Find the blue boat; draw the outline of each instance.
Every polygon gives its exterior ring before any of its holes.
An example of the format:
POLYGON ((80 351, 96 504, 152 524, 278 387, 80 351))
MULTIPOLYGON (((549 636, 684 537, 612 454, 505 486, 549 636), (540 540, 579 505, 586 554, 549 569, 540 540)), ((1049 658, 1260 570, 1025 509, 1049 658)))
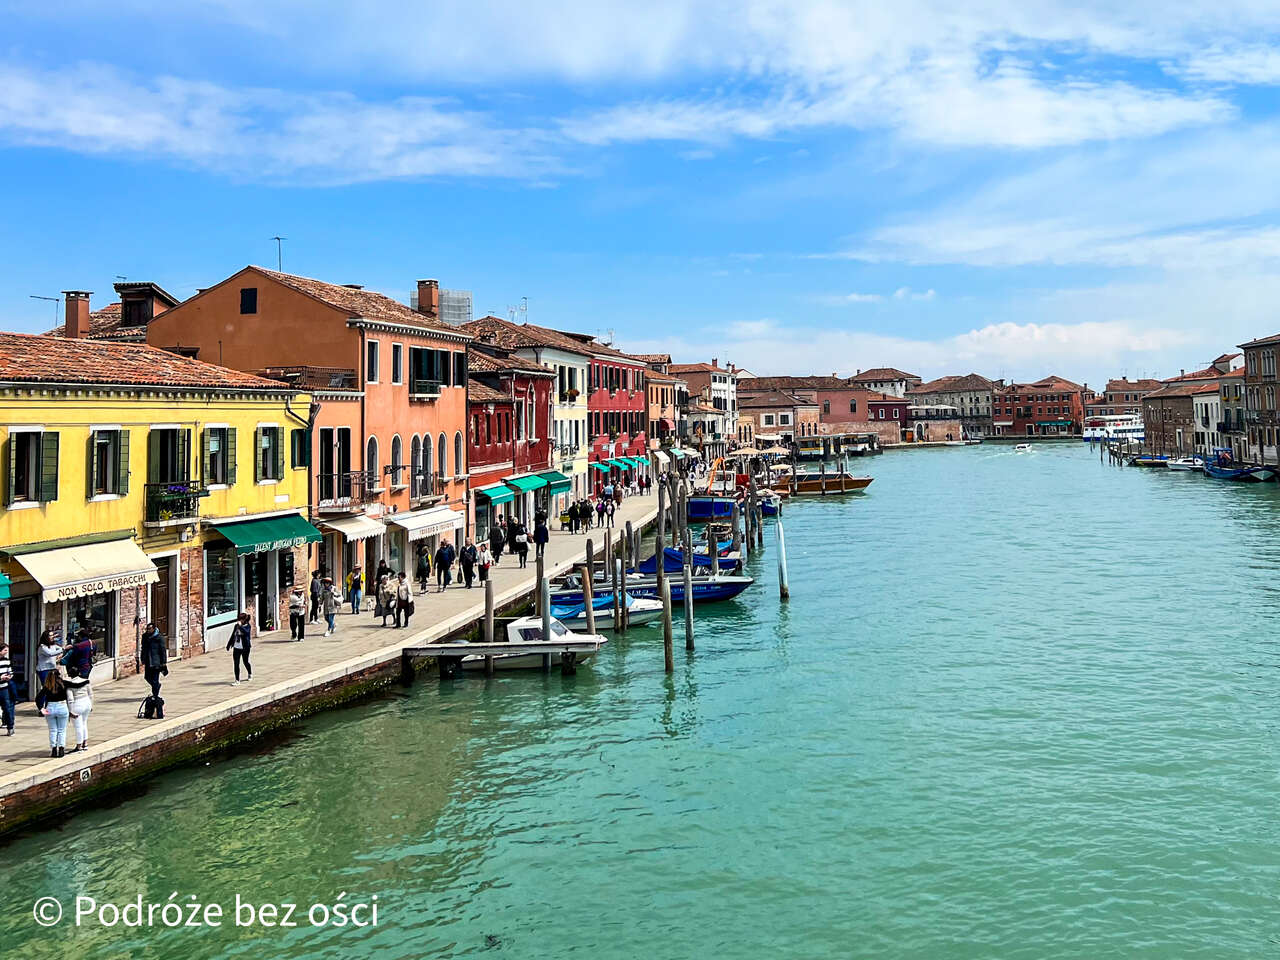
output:
POLYGON ((736 497, 709 494, 691 495, 687 502, 688 506, 687 517, 689 522, 705 522, 715 520, 728 520, 732 518, 733 507, 737 502, 736 497))
POLYGON ((1205 474, 1209 477, 1216 479, 1243 482, 1264 482, 1274 480, 1276 475, 1275 468, 1268 466, 1246 465, 1237 464, 1227 465, 1222 465, 1206 462, 1203 468, 1205 474))
MULTIPOLYGON (((664 568, 667 573, 679 573, 683 570, 684 556, 682 549, 667 547, 664 551, 664 568)), ((741 565, 741 560, 737 556, 729 557, 732 541, 725 541, 720 543, 720 566, 722 570, 738 569, 741 565)), ((656 573, 657 565, 656 557, 652 556, 643 560, 629 572, 652 575, 656 573)), ((695 549, 693 556, 693 569, 710 569, 712 565, 710 556, 704 547, 700 553, 695 549)))
MULTIPOLYGON (((744 575, 722 573, 719 577, 700 576, 693 579, 693 599, 695 603, 715 602, 734 598, 753 583, 754 579, 744 575)), ((583 591, 576 576, 566 578, 551 590, 551 604, 581 604, 583 591)), ((627 577, 625 589, 630 596, 650 599, 661 598, 655 577, 637 575, 627 577)), ((684 585, 681 579, 670 577, 668 581, 673 604, 684 600, 684 585)), ((607 582, 597 580, 594 590, 594 597, 611 597, 611 588, 607 582)))

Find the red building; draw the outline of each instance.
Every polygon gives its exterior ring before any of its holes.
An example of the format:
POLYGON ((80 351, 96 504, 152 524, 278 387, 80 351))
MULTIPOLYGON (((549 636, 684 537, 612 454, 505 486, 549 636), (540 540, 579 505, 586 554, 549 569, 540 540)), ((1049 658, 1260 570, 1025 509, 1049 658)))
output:
MULTIPOLYGON (((588 368, 588 435, 590 439, 589 454, 591 463, 609 466, 612 459, 629 456, 647 458, 648 397, 646 383, 647 368, 643 360, 626 355, 607 346, 578 335, 570 335, 581 340, 592 351, 588 368)), ((615 463, 609 472, 590 467, 603 479, 609 475, 616 479, 625 471, 615 463)))
POLYGON ((1085 401, 1093 397, 1086 387, 1056 376, 1049 376, 1033 383, 1013 384, 995 391, 993 395, 993 428, 996 435, 1036 436, 1077 435, 1082 433, 1085 401))
POLYGON ((490 344, 472 344, 468 352, 469 384, 469 481, 476 538, 484 537, 499 514, 514 516, 529 525, 538 507, 548 510, 550 494, 563 492, 569 488, 569 480, 552 471, 551 414, 555 372, 490 344))

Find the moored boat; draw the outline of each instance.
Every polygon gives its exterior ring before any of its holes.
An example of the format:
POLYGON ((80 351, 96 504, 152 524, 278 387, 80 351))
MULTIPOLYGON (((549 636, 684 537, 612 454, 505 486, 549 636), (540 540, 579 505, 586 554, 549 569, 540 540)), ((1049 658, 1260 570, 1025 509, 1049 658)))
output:
MULTIPOLYGON (((629 625, 638 625, 654 621, 661 616, 663 608, 661 600, 639 598, 627 593, 626 598, 627 621, 629 625)), ((561 604, 553 603, 551 607, 553 617, 569 627, 585 627, 587 623, 586 611, 579 594, 579 602, 561 604)), ((612 595, 607 595, 593 597, 594 625, 598 628, 614 628, 613 616, 612 595)))
POLYGON ((1154 468, 1167 468, 1170 459, 1164 455, 1136 455, 1129 460, 1131 466, 1154 468))
MULTIPOLYGON (((719 568, 726 571, 739 569, 741 565, 741 555, 732 549, 732 541, 720 542, 717 561, 719 568)), ((665 572, 678 574, 682 571, 684 564, 684 551, 677 548, 666 547, 664 551, 664 564, 665 572)), ((692 565, 695 570, 708 571, 712 565, 711 557, 705 546, 700 550, 695 547, 692 565)), ((656 557, 652 556, 643 560, 628 572, 650 575, 656 573, 657 567, 656 557)))
POLYGON ((834 472, 825 473, 798 472, 783 481, 786 485, 785 489, 792 495, 817 494, 829 495, 862 491, 874 481, 871 476, 854 476, 841 469, 834 472))
POLYGON ((1028 443, 1020 443, 1015 445, 1014 449, 1015 453, 1021 453, 1030 452, 1032 449, 1032 444, 1028 443))
POLYGON ((1269 466, 1251 465, 1234 463, 1225 465, 1211 462, 1204 464, 1203 471, 1206 476, 1215 479, 1242 482, 1262 482, 1271 481, 1276 478, 1276 468, 1269 466))
POLYGON ((770 490, 765 490, 760 494, 758 502, 760 511, 763 516, 776 516, 781 513, 782 505, 782 498, 776 491, 770 490))
MULTIPOLYGON (((506 641, 513 652, 494 655, 494 669, 499 670, 528 669, 543 669, 543 655, 539 653, 519 653, 521 644, 540 644, 543 640, 542 620, 540 616, 530 616, 516 619, 506 625, 506 641)), ((557 618, 553 616, 550 621, 552 640, 594 640, 604 644, 608 638, 600 635, 576 634, 557 618)), ((483 670, 485 666, 485 656, 481 655, 462 656, 460 663, 463 670, 483 670)), ((591 653, 577 653, 576 663, 582 663, 590 659, 591 653)), ((551 665, 560 665, 561 654, 549 654, 551 665)))
POLYGON ((1205 462, 1203 458, 1198 456, 1185 456, 1169 460, 1167 464, 1168 469, 1172 471, 1189 471, 1202 472, 1205 462))
MULTIPOLYGON (((692 579, 694 603, 714 602, 731 599, 741 593, 755 581, 752 577, 739 574, 723 572, 717 576, 699 574, 692 579)), ((576 574, 571 574, 552 585, 551 603, 581 603, 583 592, 580 577, 576 574)), ((626 575, 625 591, 634 597, 651 599, 659 598, 659 590, 656 577, 639 574, 626 575)), ((668 579, 673 603, 684 601, 683 579, 671 575, 668 579)), ((594 596, 611 596, 611 584, 598 574, 594 582, 594 596)))
POLYGON ((712 520, 728 519, 732 518, 733 508, 737 501, 736 497, 711 494, 696 494, 689 496, 687 503, 688 507, 687 516, 689 522, 704 522, 712 520))

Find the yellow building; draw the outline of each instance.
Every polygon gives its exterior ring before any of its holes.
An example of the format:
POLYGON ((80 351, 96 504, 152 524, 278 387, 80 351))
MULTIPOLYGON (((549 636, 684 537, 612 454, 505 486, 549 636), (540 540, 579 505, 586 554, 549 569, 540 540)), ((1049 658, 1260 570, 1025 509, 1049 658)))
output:
POLYGON ((171 657, 186 657, 224 646, 239 612, 250 612, 256 633, 274 630, 287 621, 287 587, 306 583, 306 545, 321 536, 307 520, 310 397, 282 384, 142 345, 0 333, 0 486, 0 627, 8 640, 21 696, 33 694, 38 637, 48 628, 70 638, 83 628, 97 644, 94 680, 139 672, 139 638, 151 620, 165 633, 171 657))

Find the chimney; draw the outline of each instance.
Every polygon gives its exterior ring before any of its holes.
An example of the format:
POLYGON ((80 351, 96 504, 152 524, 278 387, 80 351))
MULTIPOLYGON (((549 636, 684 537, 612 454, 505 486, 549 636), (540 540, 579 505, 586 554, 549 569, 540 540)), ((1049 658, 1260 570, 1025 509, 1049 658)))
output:
POLYGON ((82 338, 88 335, 90 329, 89 318, 90 309, 89 304, 91 292, 68 290, 63 292, 65 297, 65 337, 70 338, 82 338))
POLYGON ((712 358, 711 365, 711 366, 716 367, 718 366, 718 358, 712 358))
POLYGON ((439 292, 438 281, 433 279, 417 280, 418 296, 418 303, 417 310, 426 317, 434 320, 439 319, 439 292))

